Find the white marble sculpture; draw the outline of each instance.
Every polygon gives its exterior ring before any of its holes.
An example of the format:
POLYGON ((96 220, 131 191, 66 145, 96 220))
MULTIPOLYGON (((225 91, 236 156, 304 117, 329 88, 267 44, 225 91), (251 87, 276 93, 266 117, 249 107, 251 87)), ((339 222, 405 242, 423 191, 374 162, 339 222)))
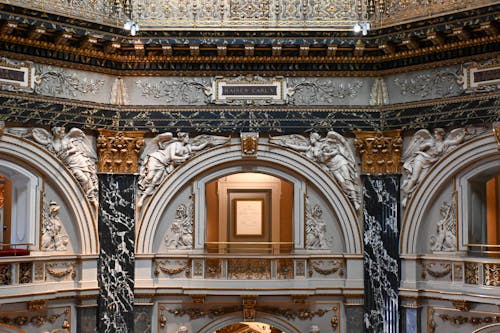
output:
POLYGON ((45 209, 44 213, 44 217, 42 229, 41 246, 42 251, 65 251, 69 242, 69 239, 60 220, 59 215, 60 206, 55 202, 51 201, 45 209))
POLYGON ((187 249, 192 248, 193 244, 193 225, 192 204, 182 204, 177 207, 175 216, 175 220, 172 224, 167 233, 165 239, 166 247, 170 249, 187 249))
POLYGON ((447 134, 442 128, 435 128, 432 135, 427 129, 422 129, 416 132, 407 148, 404 150, 402 158, 403 162, 403 170, 404 180, 401 187, 402 195, 401 205, 406 208, 407 201, 418 185, 427 173, 430 167, 434 165, 444 154, 451 151, 459 144, 464 141, 467 131, 463 128, 454 129, 447 134))
POLYGON ((435 235, 432 235, 430 239, 430 246, 433 251, 443 251, 445 252, 456 251, 456 219, 454 205, 447 202, 443 202, 440 209, 440 218, 436 225, 435 235))
POLYGON ((31 129, 31 136, 37 142, 43 145, 57 156, 73 174, 80 184, 91 203, 97 208, 98 206, 98 185, 96 165, 97 157, 96 152, 86 137, 83 131, 73 127, 67 134, 64 127, 54 127, 51 134, 46 129, 38 128, 31 129))
POLYGON ((319 134, 314 132, 310 134, 309 138, 296 134, 271 137, 269 142, 294 149, 302 153, 308 158, 320 164, 323 169, 333 176, 346 195, 354 205, 357 211, 359 209, 361 200, 361 188, 359 184, 359 175, 357 170, 353 152, 345 138, 336 132, 330 130, 324 139, 319 134))
POLYGON ((230 137, 215 136, 209 135, 200 135, 191 139, 187 133, 183 132, 179 132, 176 138, 171 132, 166 132, 158 135, 152 141, 147 144, 143 153, 144 158, 141 163, 140 169, 139 188, 142 193, 137 203, 137 207, 141 207, 146 197, 152 195, 157 187, 165 178, 169 174, 179 165, 192 157, 196 152, 208 147, 224 144, 228 142, 230 137))

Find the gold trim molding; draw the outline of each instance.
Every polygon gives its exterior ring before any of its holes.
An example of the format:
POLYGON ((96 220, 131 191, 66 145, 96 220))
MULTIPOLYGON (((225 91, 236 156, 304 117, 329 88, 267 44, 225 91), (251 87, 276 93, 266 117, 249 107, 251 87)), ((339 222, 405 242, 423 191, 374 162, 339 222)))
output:
POLYGON ((362 164, 361 169, 362 173, 369 174, 378 174, 401 173, 401 153, 403 141, 400 134, 402 130, 395 130, 391 131, 386 131, 382 132, 378 131, 374 132, 370 131, 355 131, 356 138, 354 142, 360 156, 362 164))

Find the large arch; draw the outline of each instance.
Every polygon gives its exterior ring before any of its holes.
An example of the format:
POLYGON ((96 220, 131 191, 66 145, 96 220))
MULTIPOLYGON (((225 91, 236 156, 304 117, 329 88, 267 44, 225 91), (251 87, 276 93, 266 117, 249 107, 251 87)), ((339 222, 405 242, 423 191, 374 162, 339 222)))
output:
MULTIPOLYGON (((197 333, 212 333, 229 325, 237 323, 242 321, 242 316, 241 312, 235 312, 222 316, 221 316, 209 323, 202 327, 197 333)), ((303 332, 292 324, 276 316, 267 313, 256 311, 256 321, 265 323, 277 328, 284 332, 291 333, 301 333, 303 332)))
POLYGON ((0 138, 0 163, 9 161, 16 164, 25 165, 34 170, 50 181, 59 193, 63 195, 67 201, 68 207, 72 208, 76 220, 74 222, 79 239, 80 254, 96 254, 98 251, 98 244, 97 229, 94 212, 78 182, 67 168, 58 159, 36 144, 28 140, 4 132, 0 138))
POLYGON ((496 156, 500 157, 500 153, 497 142, 491 132, 488 134, 482 135, 463 144, 436 163, 428 172, 426 176, 420 184, 410 201, 403 219, 400 242, 401 254, 416 254, 419 232, 422 226, 424 216, 433 199, 434 194, 442 188, 447 183, 451 181, 456 174, 478 161, 490 158, 496 156))
MULTIPOLYGON (((251 165, 260 165, 275 166, 282 169, 287 169, 307 180, 321 192, 340 220, 347 253, 360 254, 362 247, 362 236, 355 209, 331 176, 317 165, 300 154, 285 148, 267 143, 261 139, 259 143, 258 158, 252 161, 251 165)), ((244 167, 249 162, 242 159, 240 141, 235 139, 229 144, 208 150, 194 157, 173 171, 159 187, 148 203, 144 206, 144 210, 139 220, 137 236, 137 253, 152 254, 154 239, 163 210, 179 188, 190 182, 197 176, 209 170, 213 170, 222 165, 239 164, 244 167)), ((283 178, 285 176, 276 172, 275 176, 283 178)), ((270 168, 266 172, 271 173, 270 168)))

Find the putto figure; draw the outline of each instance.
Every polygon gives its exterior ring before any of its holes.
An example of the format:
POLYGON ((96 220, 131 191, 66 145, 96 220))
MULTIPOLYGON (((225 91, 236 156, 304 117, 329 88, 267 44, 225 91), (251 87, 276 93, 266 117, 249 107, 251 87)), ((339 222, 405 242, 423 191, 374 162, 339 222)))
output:
POLYGON ((67 134, 64 127, 54 127, 51 135, 47 130, 40 128, 33 128, 31 135, 35 141, 43 145, 57 156, 73 174, 80 184, 89 200, 97 209, 98 205, 98 184, 96 164, 97 158, 95 150, 87 139, 83 131, 73 127, 67 134))
POLYGON ((319 134, 314 132, 310 134, 309 138, 297 134, 271 137, 269 142, 294 149, 300 152, 310 159, 318 163, 327 172, 334 177, 338 184, 357 210, 360 208, 361 196, 359 181, 359 175, 357 170, 353 153, 348 143, 345 138, 336 132, 330 130, 324 139, 319 134))
POLYGON ((137 207, 141 207, 146 197, 152 195, 157 187, 165 178, 169 174, 178 166, 193 156, 196 152, 208 147, 225 144, 229 141, 230 137, 215 136, 207 135, 200 135, 190 140, 188 133, 179 132, 175 138, 171 132, 167 132, 157 135, 151 142, 147 144, 143 155, 145 157, 141 164, 140 171, 139 188, 142 193, 137 203, 137 207))
POLYGON ((467 133, 464 128, 460 128, 452 130, 448 134, 441 128, 435 128, 432 135, 427 129, 422 129, 416 132, 410 144, 404 151, 402 157, 403 163, 403 174, 405 178, 401 186, 402 194, 402 199, 401 203, 403 207, 406 207, 407 202, 411 195, 427 173, 430 167, 434 165, 444 154, 451 151, 459 144, 463 142, 467 133))

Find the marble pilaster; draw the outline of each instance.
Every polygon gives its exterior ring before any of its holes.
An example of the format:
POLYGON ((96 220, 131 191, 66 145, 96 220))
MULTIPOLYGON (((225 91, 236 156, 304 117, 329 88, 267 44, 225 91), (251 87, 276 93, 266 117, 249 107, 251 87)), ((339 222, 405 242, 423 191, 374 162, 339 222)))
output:
POLYGON ((98 276, 99 292, 97 322, 98 332, 117 332, 130 333, 134 332, 134 263, 135 257, 134 248, 135 230, 134 226, 135 198, 137 183, 137 176, 129 174, 99 174, 99 206, 98 223, 100 246, 100 253, 98 263, 98 276))

